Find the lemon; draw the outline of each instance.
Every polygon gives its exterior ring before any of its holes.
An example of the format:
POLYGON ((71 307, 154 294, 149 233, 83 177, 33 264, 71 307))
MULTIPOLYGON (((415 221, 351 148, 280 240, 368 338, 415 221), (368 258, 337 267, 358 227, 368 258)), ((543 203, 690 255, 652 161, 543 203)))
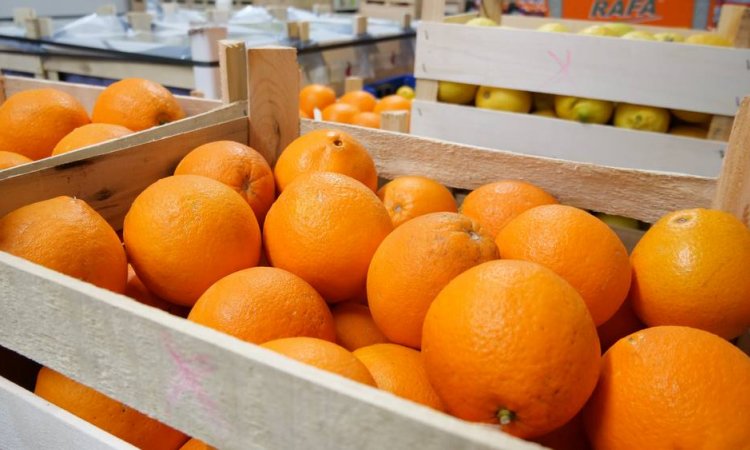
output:
POLYGON ((645 131, 660 132, 665 133, 669 127, 670 116, 668 110, 661 108, 623 103, 620 103, 615 110, 614 125, 618 127, 645 131))
POLYGON ((544 109, 546 110, 538 110, 533 112, 532 114, 535 115, 546 117, 557 118, 557 116, 554 111, 553 111, 549 109, 544 109))
POLYGON ((415 97, 415 93, 413 89, 409 86, 405 85, 399 88, 396 92, 396 94, 402 97, 409 99, 414 99, 415 97))
POLYGON ((475 102, 476 106, 480 108, 523 113, 528 113, 531 108, 532 99, 530 92, 509 89, 481 86, 476 93, 475 102))
POLYGON ((563 24, 554 22, 552 23, 547 23, 537 28, 538 31, 555 32, 570 32, 569 28, 563 24))
POLYGON ((554 110, 554 94, 538 93, 533 93, 533 104, 535 110, 554 110))
POLYGON ((712 115, 705 113, 689 111, 684 110, 672 109, 671 112, 674 116, 683 121, 696 124, 703 124, 708 123, 712 119, 712 115))
POLYGON ((465 25, 472 26, 498 26, 498 23, 491 19, 484 17, 478 17, 470 20, 465 23, 465 25))
POLYGON ((655 37, 650 33, 645 31, 632 31, 623 35, 622 34, 622 39, 639 40, 643 40, 656 41, 655 37))
POLYGON ((602 25, 611 31, 614 36, 622 36, 628 33, 633 31, 634 29, 633 27, 627 24, 623 23, 610 23, 602 25))
POLYGON ((601 100, 590 99, 566 96, 555 96, 555 112, 559 118, 586 123, 606 124, 612 116, 614 106, 612 102, 601 100))
POLYGON ((593 25, 579 31, 577 34, 584 35, 609 36, 614 37, 618 36, 611 30, 603 25, 593 25))
POLYGON ((685 40, 684 36, 676 33, 670 32, 663 32, 654 34, 654 38, 658 41, 667 42, 684 42, 685 40))
POLYGON ((693 126, 682 125, 678 125, 670 128, 669 134, 680 136, 690 137, 703 139, 707 139, 708 130, 699 127, 693 126))
POLYGON ((444 81, 440 81, 438 87, 438 100, 441 102, 457 104, 466 104, 470 103, 474 100, 478 87, 475 85, 453 82, 444 81))
POLYGON ((714 46, 729 47, 733 47, 733 43, 728 39, 718 34, 712 33, 703 33, 689 36, 685 41, 685 43, 693 44, 714 46))

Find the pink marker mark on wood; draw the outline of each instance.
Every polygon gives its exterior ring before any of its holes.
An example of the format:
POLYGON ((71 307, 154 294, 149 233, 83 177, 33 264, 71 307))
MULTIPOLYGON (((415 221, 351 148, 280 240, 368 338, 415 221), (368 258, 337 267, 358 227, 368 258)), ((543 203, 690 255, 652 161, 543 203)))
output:
POLYGON ((566 50, 564 60, 561 56, 550 50, 551 51, 547 51, 548 56, 558 64, 558 72, 550 79, 549 83, 557 83, 561 81, 566 80, 572 83, 574 82, 570 77, 570 72, 572 61, 572 55, 570 50, 566 50))

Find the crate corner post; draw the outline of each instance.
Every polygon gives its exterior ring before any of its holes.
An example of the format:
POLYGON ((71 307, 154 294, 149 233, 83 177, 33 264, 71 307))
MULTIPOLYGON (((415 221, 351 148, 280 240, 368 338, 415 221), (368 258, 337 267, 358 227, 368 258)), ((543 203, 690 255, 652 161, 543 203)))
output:
POLYGON ((721 173, 718 179, 713 207, 722 210, 732 213, 746 224, 750 224, 750 154, 745 147, 750 139, 750 97, 745 97, 742 102, 732 130, 723 163, 721 173))
POLYGON ((272 167, 279 155, 287 145, 299 136, 300 129, 299 108, 299 71, 297 60, 296 49, 289 47, 270 46, 248 49, 247 54, 249 132, 248 144, 263 155, 272 167))

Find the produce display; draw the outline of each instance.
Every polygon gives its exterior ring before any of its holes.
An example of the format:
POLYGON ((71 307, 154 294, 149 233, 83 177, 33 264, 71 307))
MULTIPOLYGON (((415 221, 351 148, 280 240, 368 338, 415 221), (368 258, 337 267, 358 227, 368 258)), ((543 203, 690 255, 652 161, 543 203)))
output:
MULTIPOLYGON (((330 128, 306 133, 289 144, 272 168, 256 150, 237 142, 216 141, 189 151, 170 176, 157 181, 136 196, 125 218, 121 240, 116 231, 83 200, 60 196, 24 206, 0 218, 0 249, 288 357, 469 421, 487 423, 513 435, 555 448, 619 449, 644 448, 740 448, 750 440, 750 358, 730 342, 750 328, 750 283, 741 272, 750 262, 750 229, 729 213, 704 209, 674 211, 650 228, 630 255, 618 236, 601 219, 584 210, 562 204, 538 186, 519 180, 501 180, 474 189, 460 202, 447 187, 418 173, 379 183, 376 166, 365 145, 346 132, 330 128), (710 359, 712 376, 705 380, 700 369, 710 359)), ((46 367, 37 379, 36 394, 138 447, 168 449, 210 447, 46 367)), ((336 100, 327 90, 314 87, 301 96, 300 112, 342 105, 382 111, 408 103, 404 97, 377 101, 355 91, 336 100)), ((507 100, 522 105, 550 100, 532 96, 507 100)))
MULTIPOLYGON (((481 86, 440 80, 438 88, 438 102, 475 106, 479 108, 536 115, 593 124, 610 124, 616 127, 706 139, 711 119, 710 115, 687 111, 671 110, 651 106, 612 102, 606 99, 596 99, 528 92, 498 87, 481 86)), ((643 40, 728 47, 732 47, 732 42, 717 33, 692 34, 686 38, 675 32, 652 33, 642 30, 636 30, 626 23, 606 23, 585 27, 576 34, 635 40, 643 40)), ((564 33, 571 32, 565 24, 552 22, 540 26, 537 31, 564 33)), ((498 26, 492 20, 484 18, 477 18, 466 22, 467 26, 498 26)))

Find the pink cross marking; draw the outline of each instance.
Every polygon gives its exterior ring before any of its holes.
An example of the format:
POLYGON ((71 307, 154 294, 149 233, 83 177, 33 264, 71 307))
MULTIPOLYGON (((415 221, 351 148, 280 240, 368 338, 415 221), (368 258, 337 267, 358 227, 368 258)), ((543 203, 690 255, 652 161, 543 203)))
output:
POLYGON ((546 53, 559 65, 559 69, 551 81, 552 82, 556 82, 569 77, 570 73, 570 69, 572 61, 572 56, 570 50, 565 50, 565 60, 563 61, 561 57, 551 50, 546 53))
POLYGON ((206 392, 203 385, 206 376, 212 373, 216 370, 214 365, 208 355, 202 354, 186 358, 184 356, 175 345, 170 335, 164 333, 163 340, 164 344, 171 357, 173 362, 176 366, 177 370, 171 381, 167 395, 167 399, 170 409, 186 394, 192 393, 197 399, 207 413, 216 418, 219 411, 215 402, 206 392))

